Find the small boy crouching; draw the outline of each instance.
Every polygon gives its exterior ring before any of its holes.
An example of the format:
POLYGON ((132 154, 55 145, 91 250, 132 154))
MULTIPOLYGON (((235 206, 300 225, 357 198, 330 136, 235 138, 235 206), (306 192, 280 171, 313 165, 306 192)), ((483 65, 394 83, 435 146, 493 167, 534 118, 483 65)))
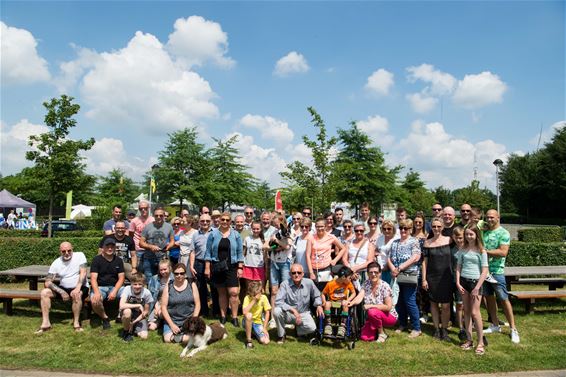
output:
POLYGON ((347 267, 342 267, 336 274, 336 278, 333 280, 327 283, 322 293, 322 303, 324 308, 325 320, 324 335, 332 335, 331 314, 331 308, 341 308, 340 323, 336 336, 340 337, 344 337, 346 333, 346 320, 348 316, 348 306, 349 300, 356 296, 355 289, 350 279, 353 274, 352 270, 347 267))
POLYGON ((147 318, 149 314, 150 306, 153 301, 152 295, 148 289, 144 288, 145 278, 143 274, 136 274, 132 276, 131 285, 124 288, 120 301, 119 309, 121 314, 123 328, 122 335, 122 339, 127 342, 132 341, 135 334, 142 339, 147 339, 148 333, 148 323, 147 318))

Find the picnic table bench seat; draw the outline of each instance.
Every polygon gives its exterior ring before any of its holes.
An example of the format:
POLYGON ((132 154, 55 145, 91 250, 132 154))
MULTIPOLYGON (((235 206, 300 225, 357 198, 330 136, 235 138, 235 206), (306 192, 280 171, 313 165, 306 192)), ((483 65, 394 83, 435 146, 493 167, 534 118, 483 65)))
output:
POLYGON ((13 299, 21 299, 36 300, 40 300, 41 296, 41 291, 35 290, 9 289, 0 288, 0 300, 3 304, 3 312, 7 315, 12 315, 12 309, 13 299))
POLYGON ((538 277, 535 278, 520 278, 514 281, 513 280, 513 284, 548 284, 549 290, 555 290, 558 288, 563 288, 566 284, 566 278, 556 277, 544 277, 542 278, 538 277))
POLYGON ((527 313, 534 313, 533 305, 537 299, 545 299, 550 298, 554 299, 559 298, 566 298, 566 290, 546 290, 544 291, 510 291, 509 294, 510 296, 520 300, 524 300, 527 313))

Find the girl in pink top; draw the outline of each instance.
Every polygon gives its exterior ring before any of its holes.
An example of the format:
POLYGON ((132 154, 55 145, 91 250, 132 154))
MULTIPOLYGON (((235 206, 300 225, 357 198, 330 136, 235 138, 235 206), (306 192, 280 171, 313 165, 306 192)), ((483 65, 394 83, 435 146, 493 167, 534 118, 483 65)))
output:
POLYGON ((317 287, 321 290, 323 290, 327 282, 332 280, 331 271, 331 267, 335 265, 342 257, 346 249, 335 236, 325 231, 326 223, 325 219, 317 219, 315 226, 316 232, 311 240, 310 250, 307 250, 307 255, 311 255, 307 260, 311 279, 315 280, 317 287), (332 255, 333 250, 334 245, 334 255, 332 255))

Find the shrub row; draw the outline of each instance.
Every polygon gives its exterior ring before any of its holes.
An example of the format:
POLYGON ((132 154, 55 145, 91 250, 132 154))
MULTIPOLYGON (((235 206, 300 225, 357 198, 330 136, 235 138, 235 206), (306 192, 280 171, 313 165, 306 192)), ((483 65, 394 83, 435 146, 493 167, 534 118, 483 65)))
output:
POLYGON ((566 218, 540 218, 529 216, 525 216, 517 214, 511 213, 501 213, 501 224, 526 224, 549 225, 566 225, 566 218))
MULTIPOLYGON (((51 238, 22 238, 4 237, 0 239, 0 270, 4 270, 29 265, 49 265, 60 255, 59 250, 59 246, 63 239, 51 238)), ((88 262, 90 262, 98 252, 98 245, 100 241, 100 237, 81 238, 67 238, 67 240, 73 244, 73 250, 84 252, 88 262)), ((7 277, 1 277, 5 282, 7 277)))
POLYGON ((530 242, 512 241, 506 261, 506 266, 537 266, 560 265, 566 265, 566 245, 562 242, 550 242, 546 243, 540 242, 530 242))
POLYGON ((528 242, 559 242, 563 240, 563 228, 556 226, 554 227, 539 227, 531 228, 519 229, 518 233, 518 237, 519 241, 528 242))

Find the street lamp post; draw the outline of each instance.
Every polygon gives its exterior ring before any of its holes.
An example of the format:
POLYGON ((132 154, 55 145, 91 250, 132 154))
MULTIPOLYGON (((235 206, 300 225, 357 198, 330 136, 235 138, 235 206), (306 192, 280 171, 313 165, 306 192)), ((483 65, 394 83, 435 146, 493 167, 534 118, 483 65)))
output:
POLYGON ((499 170, 503 164, 503 162, 501 159, 497 159, 493 161, 494 166, 495 164, 496 172, 496 188, 497 206, 497 210, 500 215, 500 197, 499 178, 499 170))

